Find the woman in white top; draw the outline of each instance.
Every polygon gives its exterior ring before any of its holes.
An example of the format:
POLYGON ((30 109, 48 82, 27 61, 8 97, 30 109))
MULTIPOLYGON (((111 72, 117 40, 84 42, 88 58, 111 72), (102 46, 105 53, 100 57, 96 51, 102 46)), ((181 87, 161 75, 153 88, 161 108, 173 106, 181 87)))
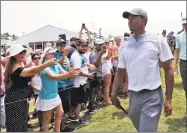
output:
POLYGON ((108 48, 106 43, 104 47, 106 47, 107 51, 102 57, 101 63, 102 65, 102 74, 104 81, 104 100, 107 104, 111 104, 110 97, 109 98, 110 93, 110 89, 112 82, 113 67, 111 59, 112 55, 112 50, 110 46, 108 46, 108 48))
MULTIPOLYGON (((41 78, 40 77, 39 73, 33 76, 29 85, 34 89, 34 93, 35 101, 36 103, 36 100, 40 91, 40 90, 42 86, 41 78)), ((31 56, 32 62, 34 67, 35 66, 39 66, 41 63, 41 57, 39 53, 33 53, 31 56)), ((38 115, 38 119, 40 127, 40 131, 41 131, 42 123, 42 112, 40 111, 36 112, 38 111, 35 109, 33 114, 34 118, 37 114, 38 115)))

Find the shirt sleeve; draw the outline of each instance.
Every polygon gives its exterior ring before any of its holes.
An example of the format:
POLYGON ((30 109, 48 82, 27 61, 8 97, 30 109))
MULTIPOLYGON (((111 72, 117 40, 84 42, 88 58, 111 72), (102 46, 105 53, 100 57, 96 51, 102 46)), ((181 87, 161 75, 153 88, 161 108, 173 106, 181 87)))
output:
POLYGON ((64 72, 66 72, 60 64, 58 62, 57 67, 60 72, 66 73, 64 72))
POLYGON ((164 62, 168 60, 173 59, 173 56, 170 48, 169 45, 168 45, 166 40, 162 39, 161 38, 158 42, 159 56, 159 60, 160 58, 161 62, 164 62))
POLYGON ((46 68, 43 70, 42 70, 40 74, 42 75, 46 75, 47 72, 50 72, 50 68, 48 67, 46 68))
POLYGON ((89 60, 90 64, 92 64, 91 54, 90 53, 89 60))
POLYGON ((176 48, 180 48, 181 47, 179 39, 179 36, 177 36, 176 41, 176 48))
POLYGON ((118 53, 120 54, 118 54, 120 58, 119 57, 118 68, 126 69, 126 65, 124 57, 122 50, 121 52, 118 53))

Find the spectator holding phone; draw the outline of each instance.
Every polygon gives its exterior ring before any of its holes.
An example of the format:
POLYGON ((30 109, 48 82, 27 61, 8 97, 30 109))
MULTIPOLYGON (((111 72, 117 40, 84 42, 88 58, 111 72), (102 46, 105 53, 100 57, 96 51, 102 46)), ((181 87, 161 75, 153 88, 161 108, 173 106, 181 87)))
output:
MULTIPOLYGON (((42 111, 43 116, 42 131, 43 132, 48 132, 49 128, 49 123, 50 123, 53 110, 55 110, 55 130, 56 132, 60 132, 60 129, 62 117, 64 113, 62 105, 61 100, 58 94, 58 80, 61 80, 67 78, 71 78, 77 75, 79 75, 79 70, 77 69, 72 69, 71 71, 67 72, 66 73, 58 62, 57 64, 51 67, 48 67, 43 70, 40 74, 42 85, 36 104, 36 108, 38 111, 42 111)), ((49 47, 44 50, 44 58, 43 60, 44 62, 49 60, 53 58, 56 51, 54 48, 50 47, 49 47)))

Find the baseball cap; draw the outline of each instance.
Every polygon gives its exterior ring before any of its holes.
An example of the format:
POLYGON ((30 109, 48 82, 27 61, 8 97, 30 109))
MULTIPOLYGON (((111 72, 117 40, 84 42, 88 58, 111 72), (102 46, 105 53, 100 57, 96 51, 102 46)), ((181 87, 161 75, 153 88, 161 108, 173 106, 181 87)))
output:
POLYGON ((185 17, 183 18, 182 19, 182 24, 187 24, 187 18, 185 17))
POLYGON ((49 53, 55 53, 57 50, 52 47, 48 47, 44 49, 43 56, 47 55, 49 53))
POLYGON ((76 41, 80 40, 80 39, 76 37, 73 37, 69 40, 72 41, 76 41))
POLYGON ((77 44, 78 45, 88 45, 88 42, 85 40, 79 40, 77 44))
POLYGON ((104 44, 106 42, 102 39, 99 38, 95 40, 95 44, 104 44))
POLYGON ((130 11, 127 11, 123 12, 122 16, 124 17, 122 18, 128 18, 129 15, 141 16, 147 19, 148 19, 148 17, 147 12, 140 8, 135 8, 130 11))
POLYGON ((66 45, 66 41, 62 40, 64 39, 59 39, 56 44, 56 46, 65 46, 66 45))

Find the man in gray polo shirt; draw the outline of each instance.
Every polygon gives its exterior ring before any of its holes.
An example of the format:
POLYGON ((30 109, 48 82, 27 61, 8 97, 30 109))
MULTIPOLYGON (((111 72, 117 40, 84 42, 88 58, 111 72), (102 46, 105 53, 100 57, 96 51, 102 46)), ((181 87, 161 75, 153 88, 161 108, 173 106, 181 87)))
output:
POLYGON ((157 132, 158 124, 163 104, 164 99, 163 92, 161 86, 162 82, 161 81, 160 73, 159 60, 161 61, 165 73, 166 89, 164 107, 165 116, 168 116, 172 114, 172 105, 171 103, 174 83, 174 79, 172 65, 172 61, 173 57, 170 49, 166 41, 162 38, 155 34, 150 33, 145 31, 145 27, 147 23, 148 19, 147 13, 142 9, 136 8, 131 11, 123 13, 123 17, 128 19, 129 28, 133 33, 129 38, 126 43, 126 45, 120 55, 118 67, 115 77, 112 90, 112 104, 119 108, 120 103, 117 97, 117 89, 120 85, 124 83, 125 74, 126 70, 128 74, 128 81, 129 83, 128 88, 130 91, 129 112, 129 116, 137 131, 142 132, 157 132))

